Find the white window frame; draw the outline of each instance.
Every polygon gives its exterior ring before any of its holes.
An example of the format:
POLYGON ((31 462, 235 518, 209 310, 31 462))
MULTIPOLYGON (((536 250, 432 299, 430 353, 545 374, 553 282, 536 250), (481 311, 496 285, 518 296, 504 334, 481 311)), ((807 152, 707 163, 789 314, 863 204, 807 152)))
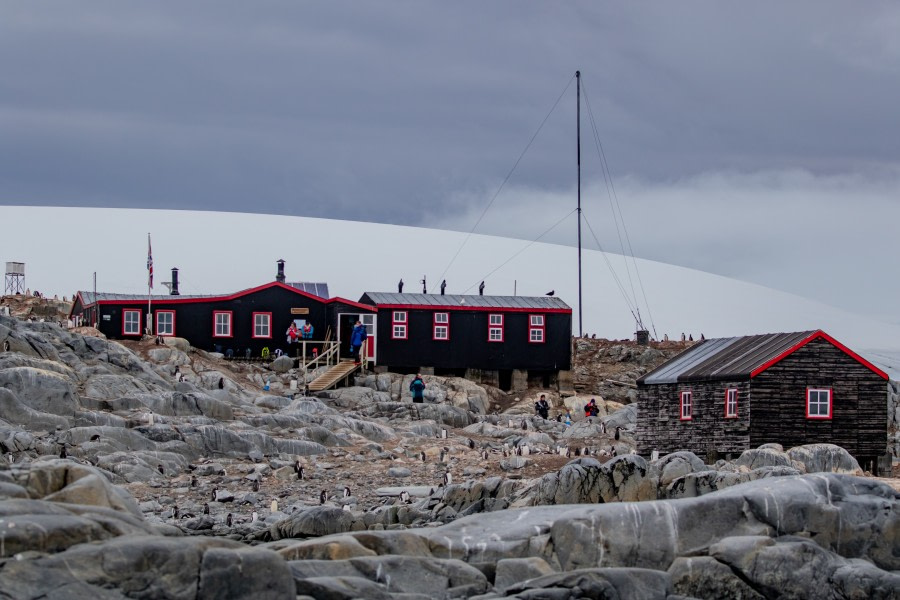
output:
POLYGON ((528 343, 545 343, 545 323, 546 323, 544 314, 529 314, 528 343))
POLYGON ((833 392, 832 388, 808 388, 806 396, 806 411, 808 419, 832 419, 833 413, 833 392), (816 406, 816 412, 812 413, 813 406, 816 406), (823 413, 821 409, 824 405, 826 411, 823 413))
POLYGON ((391 340, 404 340, 408 339, 408 311, 392 311, 391 334, 391 340))
POLYGON ((435 312, 433 318, 433 341, 449 341, 449 312, 435 312))
POLYGON ((175 310, 157 310, 155 315, 156 319, 156 335, 171 337, 175 335, 175 310), (168 317, 168 323, 164 323, 162 317, 168 317))
POLYGON ((142 310, 137 309, 123 309, 123 322, 122 329, 123 335, 141 335, 142 310), (129 315, 137 315, 137 320, 129 319, 129 315), (136 329, 128 325, 136 325, 136 329))
POLYGON ((252 314, 253 323, 252 338, 255 339, 268 339, 272 338, 272 313, 268 312, 256 312, 252 314))
POLYGON ((213 311, 213 338, 229 338, 233 337, 232 332, 232 327, 233 311, 213 311), (219 317, 224 317, 220 323, 219 317), (222 332, 220 334, 220 324, 222 332))
POLYGON ((725 418, 737 418, 738 414, 738 388, 726 388, 725 403, 725 418))
POLYGON ((692 421, 692 416, 693 403, 692 400, 692 391, 688 390, 680 392, 680 421, 692 421))
POLYGON ((504 342, 504 315, 501 313, 491 313, 488 317, 488 342, 495 342, 500 343, 504 342))

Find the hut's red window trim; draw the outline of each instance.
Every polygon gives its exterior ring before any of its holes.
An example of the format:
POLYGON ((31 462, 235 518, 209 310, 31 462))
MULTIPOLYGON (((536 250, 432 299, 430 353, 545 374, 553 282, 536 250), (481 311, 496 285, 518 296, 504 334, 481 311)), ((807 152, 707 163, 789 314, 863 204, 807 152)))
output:
POLYGON ((833 413, 832 388, 808 388, 806 396, 806 418, 811 419, 832 419, 833 413))
POLYGON ((213 311, 213 338, 233 338, 232 320, 233 316, 233 311, 213 311))
POLYGON ((408 338, 408 331, 407 327, 408 319, 408 315, 406 311, 392 311, 391 339, 404 340, 408 338))
POLYGON ((142 311, 138 309, 124 309, 122 319, 122 335, 125 336, 141 335, 142 311), (137 315, 136 321, 132 316, 137 315))
POLYGON ((267 339, 272 338, 272 312, 253 312, 252 317, 253 323, 252 338, 257 339, 267 339))
POLYGON ((156 310, 156 322, 155 333, 159 336, 168 336, 170 337, 175 335, 175 310, 156 310))
POLYGON ((680 394, 680 421, 688 421, 692 420, 692 391, 682 391, 680 394))
POLYGON ((528 339, 529 343, 545 343, 545 319, 543 314, 531 314, 529 317, 529 322, 528 339))
POLYGON ((433 319, 433 340, 440 341, 449 341, 449 313, 445 312, 435 312, 433 319))
POLYGON ((489 314, 488 321, 488 342, 504 342, 504 330, 503 326, 504 318, 504 314, 489 314))
POLYGON ((725 397, 725 418, 738 418, 738 389, 734 388, 730 388, 726 390, 725 397))

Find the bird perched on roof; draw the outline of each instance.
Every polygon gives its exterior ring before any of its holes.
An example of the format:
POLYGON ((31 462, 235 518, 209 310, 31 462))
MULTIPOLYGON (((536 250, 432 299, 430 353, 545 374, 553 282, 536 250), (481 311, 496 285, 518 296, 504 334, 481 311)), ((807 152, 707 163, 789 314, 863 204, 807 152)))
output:
POLYGON ((548 296, 554 296, 555 294, 555 290, 552 290, 545 294, 548 296))

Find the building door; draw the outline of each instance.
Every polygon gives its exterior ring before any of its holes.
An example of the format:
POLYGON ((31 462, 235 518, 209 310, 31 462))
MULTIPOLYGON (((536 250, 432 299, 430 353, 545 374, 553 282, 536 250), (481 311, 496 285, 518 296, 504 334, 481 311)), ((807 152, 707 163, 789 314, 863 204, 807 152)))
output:
POLYGON ((366 347, 366 354, 370 363, 376 363, 376 315, 367 313, 360 314, 354 313, 340 313, 338 316, 338 338, 341 343, 341 357, 349 357, 350 339, 351 334, 357 320, 365 326, 367 334, 366 347))

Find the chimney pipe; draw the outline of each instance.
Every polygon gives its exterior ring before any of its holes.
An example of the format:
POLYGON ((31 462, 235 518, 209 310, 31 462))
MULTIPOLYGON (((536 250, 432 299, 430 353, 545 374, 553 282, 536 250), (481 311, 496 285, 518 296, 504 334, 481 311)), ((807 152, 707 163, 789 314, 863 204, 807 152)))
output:
POLYGON ((176 267, 172 268, 171 275, 171 286, 170 295, 180 295, 178 287, 179 283, 178 279, 178 275, 179 269, 176 267))
POLYGON ((278 269, 276 277, 276 281, 280 283, 285 283, 285 279, 284 268, 285 261, 283 259, 279 259, 277 262, 278 269))
POLYGON ((440 295, 445 295, 446 281, 447 280, 443 280, 440 286, 440 295))

